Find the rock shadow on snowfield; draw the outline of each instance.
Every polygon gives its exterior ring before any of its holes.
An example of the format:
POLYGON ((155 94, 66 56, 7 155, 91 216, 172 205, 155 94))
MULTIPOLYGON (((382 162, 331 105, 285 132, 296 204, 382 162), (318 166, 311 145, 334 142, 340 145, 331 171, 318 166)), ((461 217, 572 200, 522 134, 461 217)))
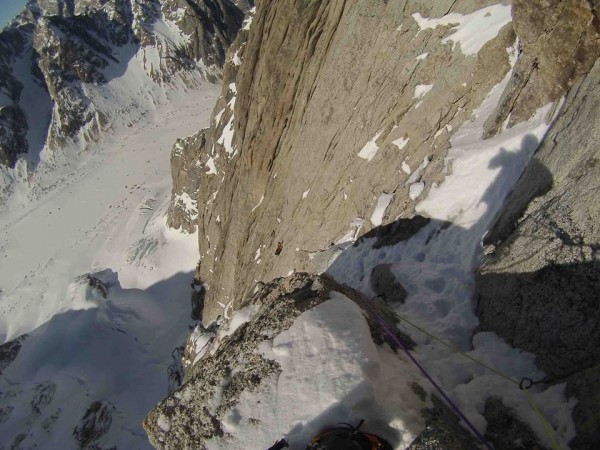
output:
MULTIPOLYGON (((496 331, 489 325, 496 323, 510 331, 498 334, 514 347, 536 353, 543 350, 552 353, 558 341, 561 329, 578 323, 580 327, 570 330, 580 339, 600 321, 600 307, 592 312, 595 297, 593 293, 598 291, 598 269, 579 265, 570 269, 547 269, 547 273, 521 274, 521 276, 538 282, 527 291, 514 276, 484 275, 483 282, 493 284, 500 290, 523 293, 510 299, 506 296, 495 303, 496 308, 488 312, 487 318, 481 316, 481 297, 478 305, 474 276, 484 257, 481 242, 491 226, 501 220, 506 231, 514 227, 528 204, 551 189, 554 180, 549 170, 534 157, 526 167, 526 175, 534 174, 535 180, 524 192, 519 184, 518 191, 511 192, 529 158, 540 145, 535 135, 525 135, 518 151, 509 151, 502 147, 489 163, 489 169, 497 169, 497 175, 481 197, 478 207, 486 206, 475 221, 462 220, 462 226, 445 220, 417 216, 412 219, 402 219, 373 229, 356 240, 355 245, 345 249, 327 270, 337 281, 351 285, 371 298, 378 298, 388 302, 393 309, 429 329, 438 329, 439 335, 465 351, 473 350, 473 336, 484 330, 496 331), (590 320, 585 323, 567 319, 558 308, 544 311, 542 305, 562 299, 562 304, 568 303, 570 287, 579 284, 587 287, 575 288, 588 292, 590 320), (540 309, 537 318, 527 314, 521 315, 526 307, 522 298, 537 296, 540 309), (499 214, 506 197, 520 195, 518 208, 499 214), (445 320, 457 314, 461 317, 470 316, 460 330, 449 325, 444 329, 445 320), (503 337, 519 327, 531 332, 519 342, 503 337), (557 322, 557 330, 551 335, 533 338, 533 334, 544 333, 542 324, 552 325, 557 322), (453 291, 453 278, 463 276, 459 281, 467 288, 453 291), (419 303, 427 304, 432 314, 420 316, 419 303), (536 348, 525 344, 530 337, 534 343, 542 339, 546 342, 536 348), (455 307, 454 297, 463 299, 462 309, 455 307), (533 320, 540 323, 532 330, 527 323, 533 320), (547 282, 552 274, 566 273, 547 282), (465 266, 460 270, 453 267, 457 262, 465 266), (470 249, 466 254, 462 248, 470 249), (477 315, 481 317, 481 326, 477 315)), ((416 341, 423 344, 423 335, 401 321, 402 327, 416 341)), ((597 333, 593 333, 590 345, 595 346, 594 355, 600 347, 597 333)), ((575 345, 562 353, 582 354, 575 345)), ((552 373, 548 364, 539 364, 548 374, 552 373)), ((587 313, 579 311, 579 316, 582 320, 587 313)), ((487 437, 495 444, 496 435, 487 437)), ((571 361, 568 357, 565 361, 567 367, 571 361)), ((598 361, 599 357, 593 356, 591 360, 598 361)))
POLYGON ((27 334, 0 346, 0 444, 18 444, 19 448, 33 447, 47 441, 61 448, 100 448, 100 442, 107 446, 145 448, 149 445, 140 423, 146 413, 172 389, 180 386, 182 375, 173 369, 179 355, 176 348, 185 342, 189 321, 189 287, 194 272, 178 273, 145 289, 127 289, 120 286, 117 274, 110 270, 75 277, 69 292, 79 308, 55 315, 47 322, 27 334))
POLYGON ((600 438, 600 386, 598 382, 600 375, 600 306, 598 294, 600 290, 600 260, 570 264, 549 264, 541 269, 530 273, 489 272, 480 273, 477 279, 478 297, 477 312, 481 322, 481 330, 495 332, 513 346, 536 354, 536 363, 546 374, 542 384, 546 386, 567 382, 566 397, 579 400, 572 411, 578 435, 571 445, 579 449, 594 449, 600 438))

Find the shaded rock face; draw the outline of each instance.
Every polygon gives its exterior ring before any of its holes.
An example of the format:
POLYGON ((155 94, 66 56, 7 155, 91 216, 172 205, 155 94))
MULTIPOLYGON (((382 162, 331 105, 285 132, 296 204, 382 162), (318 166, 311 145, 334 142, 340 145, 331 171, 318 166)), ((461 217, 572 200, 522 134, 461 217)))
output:
POLYGON ((7 166, 12 166, 16 161, 18 154, 28 150, 28 146, 26 135, 26 120, 24 115, 20 109, 14 105, 10 105, 0 109, 0 164, 7 166))
MULTIPOLYGON (((13 166, 16 161, 18 154, 27 152, 29 147, 26 137, 28 128, 25 116, 18 104, 23 90, 23 84, 17 75, 13 73, 12 68, 14 62, 26 56, 27 50, 31 45, 33 37, 33 28, 30 24, 14 29, 6 29, 0 32, 0 164, 7 166, 13 166)), ((43 78, 39 77, 39 72, 32 71, 33 75, 38 83, 43 84, 43 78)))
MULTIPOLYGON (((217 81, 224 61, 226 48, 230 45, 242 23, 243 12, 228 0, 160 1, 154 0, 66 1, 32 0, 9 27, 0 32, 0 109, 0 163, 12 167, 18 155, 32 150, 38 152, 41 148, 30 149, 32 142, 27 141, 26 133, 36 128, 48 129, 47 136, 34 146, 39 147, 46 142, 50 148, 58 148, 76 139, 97 140, 99 132, 111 127, 111 108, 101 96, 108 95, 97 89, 125 73, 131 58, 139 58, 146 73, 155 83, 166 86, 177 81, 190 86, 200 80, 217 81), (36 113, 35 108, 44 109, 46 114, 36 113)), ((141 108, 134 101, 126 108, 141 108)))
POLYGON ((408 294, 402 285, 402 284, 397 281, 390 268, 390 264, 380 264, 374 268, 371 274, 371 284, 374 291, 383 301, 393 303, 397 302, 404 303, 405 300, 408 294))
POLYGON ((79 445, 79 448, 86 449, 99 449, 100 447, 96 445, 97 441, 109 430, 112 423, 112 418, 115 408, 109 402, 103 401, 94 401, 89 407, 82 418, 80 422, 75 428, 72 435, 79 445))
POLYGON ((499 398, 491 397, 485 402, 484 416, 488 424, 486 432, 486 437, 494 446, 495 450, 512 450, 518 448, 526 450, 546 450, 538 444, 535 434, 527 425, 515 418, 515 413, 505 406, 499 398))
POLYGON ((17 357, 19 352, 22 347, 22 343, 27 339, 28 335, 25 334, 15 339, 4 344, 0 345, 0 375, 17 357))
POLYGON ((450 449, 475 450, 479 448, 478 442, 461 426, 458 418, 444 403, 434 396, 432 398, 434 407, 427 409, 422 412, 426 420, 426 428, 410 446, 407 450, 445 450, 450 449))
POLYGON ((600 186, 600 151, 597 143, 600 136, 600 124, 594 118, 600 114, 600 60, 596 62, 590 73, 572 88, 564 103, 562 113, 548 133, 531 165, 527 168, 486 240, 489 254, 478 276, 479 303, 478 312, 483 329, 494 331, 513 345, 535 353, 538 365, 548 373, 550 380, 568 380, 568 391, 579 399, 574 415, 578 429, 577 449, 595 448, 590 442, 600 442, 600 418, 592 413, 584 419, 584 411, 598 410, 597 381, 592 382, 590 375, 600 360, 600 310, 598 302, 600 259, 600 203, 596 194, 600 186))

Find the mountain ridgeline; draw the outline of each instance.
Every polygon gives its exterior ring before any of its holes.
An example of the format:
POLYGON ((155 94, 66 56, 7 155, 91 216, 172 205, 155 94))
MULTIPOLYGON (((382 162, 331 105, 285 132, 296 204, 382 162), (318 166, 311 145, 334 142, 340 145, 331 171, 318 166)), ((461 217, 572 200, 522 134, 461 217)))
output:
MULTIPOLYGON (((572 414, 578 436, 567 436, 573 448, 591 450, 600 439, 597 386, 600 330, 598 311, 599 224, 598 179, 598 70, 600 51, 599 1, 556 2, 543 0, 483 1, 458 0, 421 1, 332 0, 328 1, 258 0, 227 54, 222 95, 213 112, 211 127, 177 142, 172 152, 173 196, 168 218, 170 226, 198 232, 200 258, 196 278, 207 288, 202 317, 206 327, 248 304, 250 297, 264 295, 264 283, 299 272, 322 272, 341 254, 344 241, 393 233, 387 240, 397 243, 417 233, 428 221, 417 216, 420 202, 454 172, 448 157, 453 145, 465 136, 459 131, 482 116, 481 104, 494 101, 479 135, 481 146, 506 132, 518 130, 545 107, 546 138, 520 137, 521 149, 539 153, 525 171, 499 216, 493 212, 485 216, 492 228, 486 239, 486 256, 475 260, 481 267, 473 300, 483 330, 494 331, 513 346, 535 353, 537 365, 546 372, 545 387, 566 382, 566 398, 579 401, 572 414), (197 202, 197 209, 189 210, 187 198, 197 202)), ((212 439, 227 442, 226 413, 236 401, 225 395, 217 408, 202 377, 223 364, 218 352, 201 358, 192 338, 186 350, 190 364, 186 378, 194 395, 175 393, 154 409, 144 425, 157 448, 199 447, 212 439), (159 426, 167 420, 177 429, 159 426)), ((234 384, 237 399, 241 388, 253 392, 260 387, 259 375, 248 384, 234 384)), ((518 448, 504 443, 496 434, 495 448, 518 448)), ((499 403, 490 398, 485 405, 490 412, 499 403)), ((491 412, 485 418, 492 428, 497 425, 491 412)), ((450 226, 441 223, 438 235, 450 226)), ((532 445, 541 445, 532 434, 532 445)))
POLYGON ((108 0, 29 0, 23 12, 0 33, 0 165, 12 168, 21 156, 36 164, 43 149, 56 150, 71 143, 85 144, 98 138, 101 131, 130 124, 148 112, 150 108, 169 97, 169 92, 191 88, 203 81, 215 82, 220 78, 226 50, 236 35, 243 19, 243 11, 227 0, 156 1, 108 0), (138 76, 129 82, 120 79, 134 63, 140 67, 138 76))

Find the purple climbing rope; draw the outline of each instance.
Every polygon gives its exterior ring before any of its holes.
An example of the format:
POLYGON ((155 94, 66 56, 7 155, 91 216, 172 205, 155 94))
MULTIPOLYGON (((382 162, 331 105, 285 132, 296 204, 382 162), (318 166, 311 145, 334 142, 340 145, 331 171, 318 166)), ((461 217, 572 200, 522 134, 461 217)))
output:
POLYGON ((399 348, 401 348, 412 361, 435 388, 447 403, 488 450, 495 450, 491 443, 485 439, 485 438, 462 412, 456 404, 444 391, 421 364, 416 359, 401 341, 395 332, 390 328, 376 311, 371 307, 370 302, 367 298, 364 298, 365 303, 370 310, 369 314, 373 317, 399 348))

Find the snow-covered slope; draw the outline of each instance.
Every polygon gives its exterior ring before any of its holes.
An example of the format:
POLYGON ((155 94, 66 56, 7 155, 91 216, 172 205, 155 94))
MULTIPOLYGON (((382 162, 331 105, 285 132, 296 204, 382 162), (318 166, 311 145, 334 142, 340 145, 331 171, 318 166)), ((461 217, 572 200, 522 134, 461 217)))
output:
POLYGON ((49 171, 68 163, 72 155, 65 156, 65 147, 84 150, 89 143, 97 141, 106 132, 113 132, 131 125, 153 110, 196 88, 203 81, 215 82, 220 78, 225 52, 242 23, 243 12, 227 0, 196 0, 187 2, 144 0, 134 2, 126 0, 62 2, 30 0, 25 9, 10 25, 0 33, 0 204, 18 188, 15 184, 27 182, 33 171, 49 171))
POLYGON ((50 187, 24 208, 5 209, 0 217, 0 333, 3 342, 22 336, 16 358, 3 359, 0 381, 0 447, 37 448, 127 448, 150 448, 140 422, 151 406, 168 392, 170 383, 177 386, 178 369, 176 349, 185 342, 190 313, 189 288, 197 258, 195 236, 168 229, 165 214, 170 196, 169 159, 171 146, 176 138, 190 133, 206 123, 217 95, 215 86, 205 82, 196 90, 150 114, 141 122, 114 134, 76 158, 77 171, 58 173, 53 180, 46 180, 50 187))

